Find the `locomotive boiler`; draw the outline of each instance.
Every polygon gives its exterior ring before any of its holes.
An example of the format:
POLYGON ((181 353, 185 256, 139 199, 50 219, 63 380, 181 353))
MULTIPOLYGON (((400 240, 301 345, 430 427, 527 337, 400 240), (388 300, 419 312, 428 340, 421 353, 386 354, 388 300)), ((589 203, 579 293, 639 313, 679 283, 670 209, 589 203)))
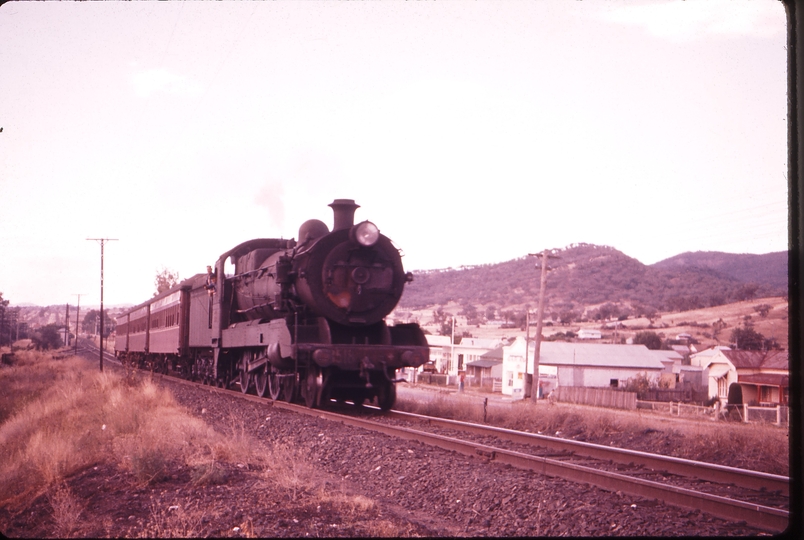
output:
POLYGON ((291 401, 300 396, 309 407, 317 407, 333 399, 360 404, 375 397, 380 408, 388 410, 395 402, 396 371, 400 368, 421 366, 430 356, 425 337, 417 324, 386 325, 385 317, 395 308, 411 275, 404 272, 400 253, 370 220, 354 224, 356 205, 351 199, 337 199, 330 206, 335 214, 332 231, 320 220, 308 220, 300 226, 298 240, 258 239, 246 241, 220 256, 212 267, 119 316, 115 351, 122 360, 164 372, 169 371, 220 386, 239 386, 241 391, 291 401))

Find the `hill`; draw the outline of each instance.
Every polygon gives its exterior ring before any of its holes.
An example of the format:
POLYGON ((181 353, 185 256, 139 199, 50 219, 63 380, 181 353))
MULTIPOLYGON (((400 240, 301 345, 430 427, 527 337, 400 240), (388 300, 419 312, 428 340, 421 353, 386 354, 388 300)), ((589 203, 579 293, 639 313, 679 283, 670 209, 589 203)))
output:
MULTIPOLYGON (((549 260, 546 296, 546 313, 555 320, 565 315, 574 320, 585 314, 591 318, 607 318, 620 315, 649 315, 657 311, 672 312, 710 307, 760 297, 787 295, 787 252, 758 255, 738 255, 722 253, 686 253, 648 266, 611 247, 588 244, 574 244, 552 252, 557 258, 549 260)), ((501 263, 453 269, 414 272, 414 281, 407 286, 399 307, 405 309, 419 309, 455 302, 471 311, 483 306, 505 309, 533 308, 538 304, 539 284, 538 258, 528 256, 501 263)))
POLYGON ((655 268, 666 270, 695 267, 700 268, 707 268, 746 283, 750 282, 759 283, 786 290, 788 285, 788 252, 782 251, 762 255, 750 254, 734 254, 719 252, 688 252, 663 260, 651 266, 655 268))

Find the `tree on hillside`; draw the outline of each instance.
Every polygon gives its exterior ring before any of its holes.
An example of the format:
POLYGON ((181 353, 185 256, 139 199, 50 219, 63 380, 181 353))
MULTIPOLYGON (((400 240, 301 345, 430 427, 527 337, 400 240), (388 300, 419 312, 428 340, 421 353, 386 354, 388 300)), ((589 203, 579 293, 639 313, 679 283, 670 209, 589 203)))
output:
POLYGON ((719 333, 728 326, 726 322, 720 317, 718 320, 712 323, 712 327, 713 331, 712 333, 714 338, 718 340, 719 333))
POLYGON ((618 306, 611 302, 607 302, 601 306, 598 311, 602 320, 608 320, 617 317, 619 314, 619 306, 618 306))
POLYGON ((753 306, 754 311, 756 311, 762 318, 767 317, 767 316, 769 312, 772 308, 772 306, 766 303, 764 303, 759 305, 753 306))
POLYGON ((755 283, 748 283, 739 287, 734 293, 734 298, 739 301, 749 300, 754 298, 759 288, 759 285, 755 283))
POLYGON ((580 313, 574 310, 570 309, 562 311, 559 315, 559 319, 562 325, 569 325, 574 321, 580 319, 580 313))
POLYGON ((633 344, 640 344, 645 345, 648 349, 653 350, 657 350, 661 349, 662 345, 662 341, 660 336, 654 332, 648 331, 641 331, 636 334, 633 340, 633 344))
POLYGON ((179 273, 162 266, 161 270, 156 273, 155 282, 156 291, 153 296, 157 296, 163 292, 168 290, 179 283, 179 273))
POLYGON ((459 311, 459 315, 464 315, 467 319, 467 324, 475 324, 479 323, 479 316, 477 310, 475 306, 471 304, 467 304, 462 306, 461 310, 459 311))
POLYGON ((644 317, 648 319, 652 324, 657 317, 658 313, 658 309, 652 305, 642 304, 638 304, 634 306, 634 312, 637 317, 644 317))
POLYGON ((730 340, 733 348, 741 350, 762 350, 779 349, 779 343, 773 338, 767 338, 749 325, 744 326, 733 329, 730 336, 730 340))

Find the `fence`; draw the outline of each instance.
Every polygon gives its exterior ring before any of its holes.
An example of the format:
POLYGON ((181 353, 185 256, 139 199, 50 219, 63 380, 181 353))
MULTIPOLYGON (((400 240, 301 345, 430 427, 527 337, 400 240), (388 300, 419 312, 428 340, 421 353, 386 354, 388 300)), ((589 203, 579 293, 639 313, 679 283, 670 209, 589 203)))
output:
POLYGON ((557 401, 605 407, 625 409, 637 409, 637 396, 635 392, 628 392, 602 388, 577 387, 559 386, 551 394, 557 401))
POLYGON ((417 379, 418 382, 426 384, 430 384, 444 386, 448 386, 452 382, 449 375, 442 374, 426 373, 419 373, 417 379))
POLYGON ((732 405, 725 407, 718 412, 712 407, 699 406, 678 402, 655 402, 638 400, 636 404, 637 408, 666 413, 675 416, 685 416, 710 417, 714 420, 726 420, 741 421, 745 423, 765 423, 779 425, 789 425, 789 407, 780 405, 775 407, 765 406, 732 405))
POLYGON ((733 406, 737 412, 740 413, 743 422, 747 423, 751 422, 760 423, 770 423, 778 425, 789 425, 789 407, 780 405, 775 407, 763 406, 749 406, 744 404, 733 406))
POLYGON ((655 388, 639 393, 638 399, 642 401, 661 402, 702 402, 707 401, 709 397, 707 390, 697 390, 691 387, 670 389, 657 389, 655 388))
POLYGON ((659 401, 660 402, 637 400, 637 409, 648 409, 652 411, 663 412, 677 416, 711 416, 715 408, 670 401, 669 402, 659 401))

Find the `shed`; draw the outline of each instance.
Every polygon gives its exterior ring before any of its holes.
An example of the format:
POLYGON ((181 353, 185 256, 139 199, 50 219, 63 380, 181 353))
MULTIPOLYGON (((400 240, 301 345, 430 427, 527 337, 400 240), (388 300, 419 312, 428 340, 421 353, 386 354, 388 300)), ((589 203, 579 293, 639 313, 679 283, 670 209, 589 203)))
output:
MULTIPOLYGON (((552 374, 557 375, 557 386, 606 387, 619 387, 624 385, 627 380, 642 374, 654 379, 659 377, 666 366, 643 345, 627 345, 588 343, 542 342, 540 349, 539 377, 552 374)), ((503 378, 503 393, 511 393, 513 388, 524 387, 525 359, 524 339, 518 338, 508 347, 504 347, 503 378)), ((532 374, 535 345, 531 343, 528 351, 527 372, 532 374)))
POLYGON ((577 335, 579 339, 601 339, 602 335, 600 330, 582 328, 584 329, 580 329, 577 335))

